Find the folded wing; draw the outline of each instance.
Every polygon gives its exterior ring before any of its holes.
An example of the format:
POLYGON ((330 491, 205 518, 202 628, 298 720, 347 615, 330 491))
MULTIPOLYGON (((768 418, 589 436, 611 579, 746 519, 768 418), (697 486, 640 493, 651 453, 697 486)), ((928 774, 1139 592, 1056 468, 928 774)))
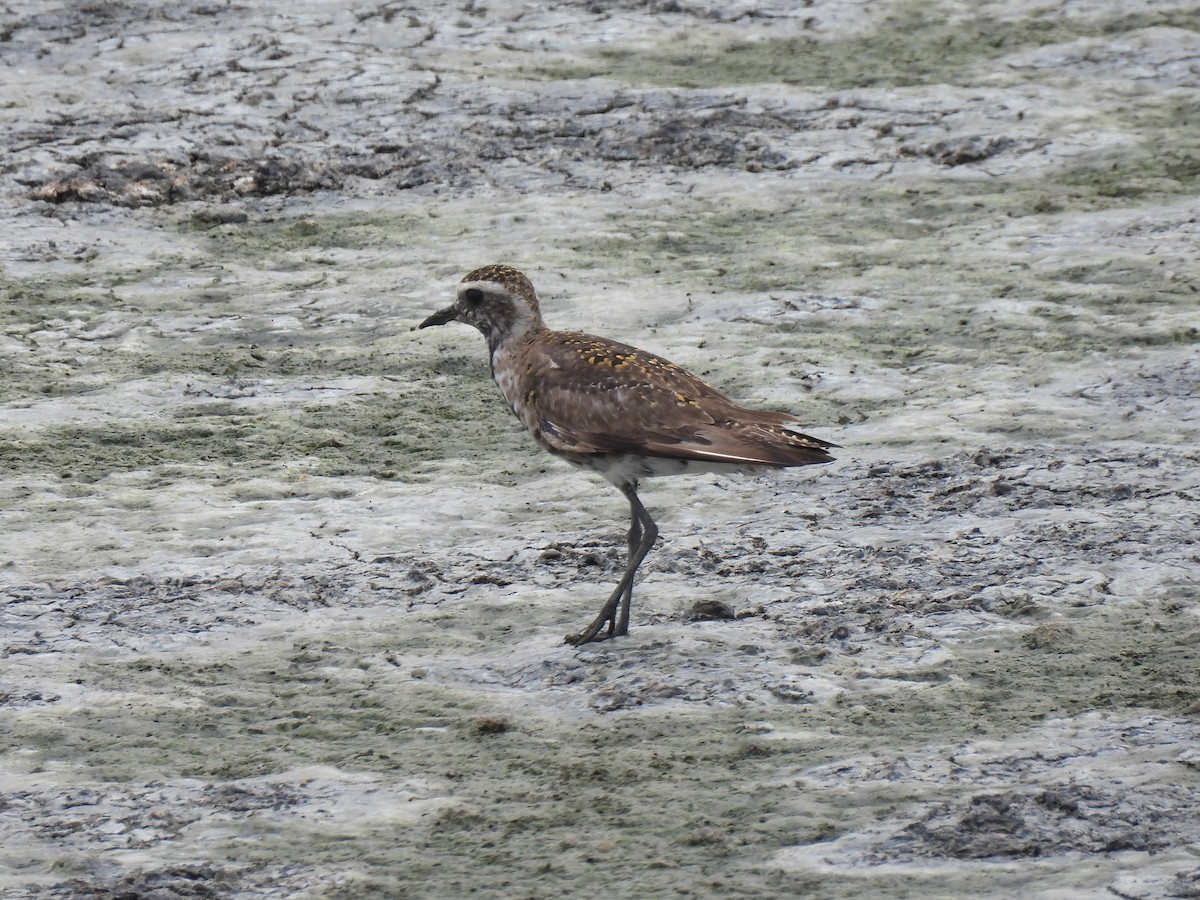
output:
POLYGON ((565 340, 532 348, 528 360, 528 384, 536 415, 529 423, 536 436, 554 450, 570 453, 622 453, 730 464, 789 467, 833 461, 827 450, 835 445, 796 431, 799 420, 789 414, 751 410, 741 407, 675 364, 630 346, 582 334, 572 335, 565 340))

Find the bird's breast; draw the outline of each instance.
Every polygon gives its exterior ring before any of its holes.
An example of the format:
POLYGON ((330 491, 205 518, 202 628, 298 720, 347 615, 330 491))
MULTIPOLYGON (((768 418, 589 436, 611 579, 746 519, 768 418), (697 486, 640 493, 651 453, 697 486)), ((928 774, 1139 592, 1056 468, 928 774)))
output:
POLYGON ((514 352, 504 346, 499 346, 492 355, 491 361, 493 377, 510 407, 526 427, 531 431, 536 431, 537 417, 533 409, 536 403, 535 380, 523 354, 514 352))

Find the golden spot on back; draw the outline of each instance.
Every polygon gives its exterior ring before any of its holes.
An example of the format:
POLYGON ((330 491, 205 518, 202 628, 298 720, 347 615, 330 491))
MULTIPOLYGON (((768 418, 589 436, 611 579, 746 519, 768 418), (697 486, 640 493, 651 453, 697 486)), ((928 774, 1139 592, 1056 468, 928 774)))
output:
POLYGON ((579 358, 590 365, 605 365, 611 367, 623 365, 623 361, 627 357, 615 353, 601 342, 575 340, 564 343, 576 345, 576 352, 579 358))

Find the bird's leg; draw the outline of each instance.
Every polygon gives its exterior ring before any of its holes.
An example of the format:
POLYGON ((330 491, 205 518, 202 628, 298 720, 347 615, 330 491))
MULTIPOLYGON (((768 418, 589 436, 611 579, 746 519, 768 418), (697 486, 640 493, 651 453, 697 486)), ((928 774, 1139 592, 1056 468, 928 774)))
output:
MULTIPOLYGON (((627 634, 632 592, 632 577, 621 595, 618 607, 617 615, 609 620, 610 636, 627 634)), ((643 532, 641 521, 631 503, 631 518, 630 527, 627 538, 627 563, 634 559, 641 541, 643 532)))
POLYGON ((567 637, 567 642, 577 646, 589 642, 627 634, 634 577, 637 570, 658 537, 658 528, 636 495, 637 483, 633 482, 619 487, 631 503, 631 525, 628 537, 629 556, 626 569, 616 587, 605 603, 596 619, 581 633, 567 637), (607 633, 600 635, 607 624, 607 633))
POLYGON ((629 577, 621 600, 620 611, 616 626, 616 635, 626 635, 628 631, 634 574, 656 541, 659 532, 656 524, 640 501, 636 492, 637 486, 635 482, 626 493, 631 505, 631 526, 628 538, 629 548, 629 577))

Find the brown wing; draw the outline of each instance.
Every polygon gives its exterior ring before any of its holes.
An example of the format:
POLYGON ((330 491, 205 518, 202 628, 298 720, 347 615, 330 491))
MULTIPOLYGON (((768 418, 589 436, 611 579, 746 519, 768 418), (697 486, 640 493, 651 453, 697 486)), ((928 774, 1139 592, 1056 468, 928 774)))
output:
POLYGON ((748 465, 793 466, 832 461, 826 449, 834 445, 792 430, 800 421, 787 414, 749 410, 739 406, 676 364, 633 347, 584 334, 554 334, 554 339, 535 343, 527 357, 529 380, 536 416, 532 426, 539 438, 556 451, 584 453, 627 453, 748 465))

